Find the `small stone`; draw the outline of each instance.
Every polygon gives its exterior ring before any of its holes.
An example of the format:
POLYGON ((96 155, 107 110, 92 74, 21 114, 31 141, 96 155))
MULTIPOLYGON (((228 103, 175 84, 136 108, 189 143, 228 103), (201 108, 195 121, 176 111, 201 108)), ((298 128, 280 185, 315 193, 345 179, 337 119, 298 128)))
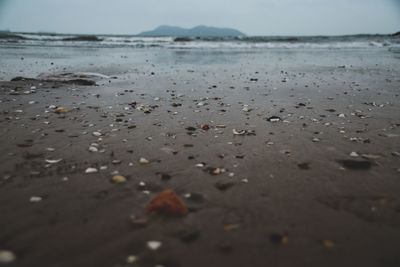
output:
POLYGON ((232 187, 234 184, 233 182, 229 182, 219 181, 214 184, 214 185, 218 190, 223 191, 224 191, 232 187))
POLYGON ((182 216, 187 214, 188 210, 184 203, 183 203, 175 192, 171 190, 165 190, 152 199, 149 203, 146 209, 147 213, 156 213, 168 216, 182 216))
POLYGON ((206 131, 210 129, 208 128, 210 128, 208 124, 202 124, 200 127, 201 129, 206 131))
POLYGON ((212 174, 217 175, 222 173, 220 172, 222 172, 220 168, 217 168, 213 170, 212 173, 212 174))
POLYGON ((111 182, 118 183, 124 183, 128 180, 123 176, 119 175, 114 175, 116 176, 113 176, 111 180, 113 181, 111 182))
POLYGON ((304 163, 300 163, 296 165, 301 169, 306 170, 310 169, 309 163, 306 162, 302 162, 304 163))
POLYGON ((138 256, 130 255, 129 255, 126 260, 126 261, 128 264, 132 264, 136 262, 138 258, 136 257, 138 256))
POLYGON ((102 135, 101 133, 96 131, 97 132, 93 132, 92 135, 98 137, 102 135))
POLYGON ((142 164, 148 164, 149 162, 150 161, 145 158, 141 157, 139 160, 139 163, 142 164))
POLYGON ((342 161, 338 161, 347 169, 358 170, 365 170, 370 169, 372 165, 370 161, 351 160, 340 160, 342 161))
POLYGON ((313 138, 312 141, 315 142, 320 142, 320 139, 318 138, 313 138))
POLYGON ((252 108, 248 107, 250 106, 245 105, 242 110, 243 111, 248 112, 252 110, 252 108))
POLYGON ((55 112, 58 114, 66 114, 68 112, 66 108, 62 107, 59 107, 55 109, 55 112))
POLYGON ((6 250, 0 250, 0 264, 7 264, 12 262, 16 260, 16 256, 15 255, 12 251, 6 250))

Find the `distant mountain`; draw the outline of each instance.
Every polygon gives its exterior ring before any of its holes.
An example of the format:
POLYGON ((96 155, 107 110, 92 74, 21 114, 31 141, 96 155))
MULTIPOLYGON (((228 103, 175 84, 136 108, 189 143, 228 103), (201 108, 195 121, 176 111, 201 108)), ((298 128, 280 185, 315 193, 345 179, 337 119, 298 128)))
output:
POLYGON ((193 28, 189 29, 179 27, 162 25, 151 31, 146 31, 137 35, 142 36, 169 36, 180 37, 184 36, 191 37, 213 37, 217 36, 221 37, 234 36, 245 36, 245 34, 237 30, 229 28, 220 28, 204 26, 197 26, 193 28))

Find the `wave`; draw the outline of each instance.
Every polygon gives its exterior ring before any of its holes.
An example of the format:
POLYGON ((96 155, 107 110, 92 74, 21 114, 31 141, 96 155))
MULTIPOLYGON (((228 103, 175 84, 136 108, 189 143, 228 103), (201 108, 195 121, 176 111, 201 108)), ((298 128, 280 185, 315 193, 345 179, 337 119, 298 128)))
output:
POLYGON ((155 47, 173 49, 346 49, 369 48, 400 48, 400 35, 359 35, 337 36, 262 36, 228 37, 181 37, 177 38, 171 37, 146 37, 131 35, 76 35, 60 34, 10 33, 0 33, 0 46, 6 46, 11 44, 14 46, 32 46, 55 47, 95 47, 99 48, 104 47, 108 48, 119 47, 144 48, 155 47))

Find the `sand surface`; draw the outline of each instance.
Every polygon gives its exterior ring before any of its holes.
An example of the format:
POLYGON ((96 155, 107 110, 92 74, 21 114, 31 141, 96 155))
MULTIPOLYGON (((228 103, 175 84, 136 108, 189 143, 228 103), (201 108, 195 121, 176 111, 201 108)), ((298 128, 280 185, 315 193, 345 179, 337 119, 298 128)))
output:
POLYGON ((26 48, 22 49, 3 48, 0 78, 1 111, 0 116, 0 250, 12 251, 17 259, 8 266, 352 266, 400 266, 400 67, 399 55, 382 49, 361 50, 235 51, 177 51, 158 49, 135 50, 101 49, 95 50, 26 48), (15 76, 34 77, 43 72, 97 72, 111 77, 97 80, 97 87, 30 80, 8 81, 15 76), (146 213, 147 203, 160 192, 167 189, 174 190, 190 211, 186 216, 174 218, 146 213), (118 173, 128 180, 116 185, 111 180, 118 173), (97 168, 97 173, 86 173, 87 168, 97 168), (140 164, 140 158, 146 158, 150 163, 140 164), (67 112, 55 113, 62 106, 67 112))

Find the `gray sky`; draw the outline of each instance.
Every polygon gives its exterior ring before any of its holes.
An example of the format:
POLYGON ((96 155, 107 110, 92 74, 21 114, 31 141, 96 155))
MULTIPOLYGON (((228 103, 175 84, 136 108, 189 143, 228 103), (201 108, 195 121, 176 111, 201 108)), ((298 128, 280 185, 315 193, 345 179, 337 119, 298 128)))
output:
POLYGON ((170 25, 186 27, 201 25, 236 28, 248 35, 330 35, 364 33, 391 33, 400 31, 400 0, 0 0, 0 29, 9 29, 13 31, 28 31, 32 32, 43 31, 66 33, 90 33, 133 34, 152 29, 160 25, 170 25))

